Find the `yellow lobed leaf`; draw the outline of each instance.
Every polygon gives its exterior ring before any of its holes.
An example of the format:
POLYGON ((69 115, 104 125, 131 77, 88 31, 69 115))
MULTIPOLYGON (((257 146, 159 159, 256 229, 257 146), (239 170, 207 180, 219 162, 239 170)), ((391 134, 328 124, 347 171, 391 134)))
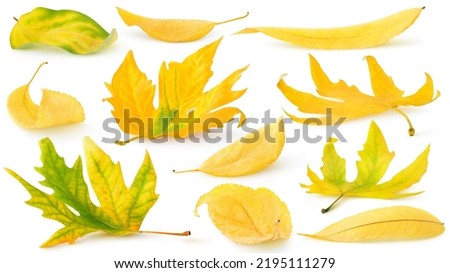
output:
POLYGON ((374 21, 362 24, 335 28, 298 28, 276 27, 252 27, 241 30, 236 34, 247 34, 260 32, 277 39, 297 45, 309 48, 332 49, 346 49, 371 47, 383 44, 400 34, 412 25, 418 17, 424 8, 411 8, 374 21))
POLYGON ((151 37, 162 41, 171 42, 187 42, 197 40, 208 34, 215 26, 237 20, 243 19, 249 15, 249 12, 244 16, 220 22, 214 22, 202 20, 186 19, 158 19, 150 18, 138 15, 117 7, 117 10, 123 21, 129 26, 138 26, 151 37))
POLYGON ((289 211, 285 203, 280 200, 273 192, 265 188, 252 189, 248 187, 235 184, 224 184, 215 188, 208 193, 201 196, 197 203, 194 214, 198 216, 197 210, 200 205, 207 204, 210 218, 218 229, 226 236, 237 243, 246 244, 254 244, 266 241, 285 240, 289 238, 292 230, 292 225, 289 211))
POLYGON ((357 176, 354 181, 350 182, 346 179, 346 164, 345 159, 341 158, 337 153, 333 142, 329 142, 325 145, 322 159, 323 163, 321 170, 324 178, 321 178, 313 171, 308 167, 307 174, 311 181, 311 184, 300 184, 302 188, 307 188, 309 193, 313 193, 334 196, 338 196, 338 198, 329 208, 321 210, 325 214, 341 197, 348 196, 389 199, 390 198, 398 198, 416 195, 422 192, 405 193, 402 191, 418 183, 427 170, 428 162, 429 146, 409 165, 395 175, 390 180, 380 183, 394 157, 394 153, 389 151, 384 137, 381 131, 374 121, 370 126, 366 142, 364 146, 363 150, 359 151, 360 160, 356 162, 357 170, 357 176))
POLYGON ((280 79, 277 86, 287 99, 295 105, 301 112, 313 114, 317 114, 319 116, 308 117, 300 117, 287 113, 295 122, 319 125, 330 125, 335 123, 380 113, 393 109, 405 117, 409 125, 409 134, 414 135, 415 131, 408 117, 398 108, 401 106, 421 106, 429 103, 440 97, 440 91, 434 92, 433 82, 430 76, 426 73, 426 81, 422 87, 414 94, 407 96, 402 96, 405 92, 396 87, 391 77, 386 74, 374 57, 368 56, 365 58, 367 62, 374 96, 363 93, 355 86, 350 86, 342 80, 332 83, 315 58, 310 55, 310 67, 312 78, 317 88, 317 93, 321 96, 316 96, 312 94, 297 90, 286 84, 284 78, 280 79))
POLYGON ((219 38, 218 40, 205 46, 189 56, 181 63, 175 62, 163 63, 160 68, 158 88, 158 107, 154 106, 156 87, 138 67, 131 50, 127 55, 123 62, 114 75, 111 83, 105 83, 112 96, 106 99, 114 108, 112 112, 120 127, 125 133, 153 139, 165 136, 184 138, 190 135, 214 128, 219 128, 232 119, 235 115, 240 115, 240 124, 244 123, 245 117, 242 111, 234 107, 223 107, 227 104, 239 98, 245 93, 246 89, 236 91, 232 90, 233 86, 239 79, 242 73, 247 67, 236 70, 214 87, 207 91, 203 90, 213 74, 211 67, 215 53, 221 41, 219 38))
POLYGON ((315 234, 299 234, 309 237, 317 239, 340 242, 357 242, 383 240, 408 240, 419 239, 437 236, 443 233, 445 229, 444 224, 435 216, 424 210, 412 207, 404 206, 394 206, 366 211, 344 219, 327 227, 315 234))
POLYGON ((8 112, 15 123, 26 129, 46 128, 51 127, 75 123, 84 121, 84 110, 78 100, 71 96, 66 94, 46 89, 43 89, 41 101, 39 105, 35 104, 30 97, 29 88, 34 76, 29 83, 18 88, 9 95, 7 103, 8 112))
POLYGON ((269 124, 244 136, 240 139, 218 151, 206 160, 198 169, 178 172, 200 171, 212 175, 226 177, 233 177, 253 174, 261 171, 277 160, 281 153, 284 146, 285 140, 284 123, 282 118, 279 118, 276 123, 269 124))

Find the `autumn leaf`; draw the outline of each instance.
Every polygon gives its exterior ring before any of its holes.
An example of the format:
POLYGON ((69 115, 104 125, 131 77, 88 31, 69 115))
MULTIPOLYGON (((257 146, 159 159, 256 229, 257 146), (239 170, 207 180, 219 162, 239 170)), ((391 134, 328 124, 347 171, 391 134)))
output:
POLYGON ((18 19, 11 32, 10 37, 10 44, 13 49, 26 48, 33 47, 38 44, 42 45, 55 46, 74 54, 89 54, 97 52, 107 47, 116 41, 118 36, 115 28, 109 33, 99 25, 96 21, 84 14, 77 11, 69 10, 55 10, 39 7, 23 15, 18 19))
POLYGON ((221 127, 235 116, 240 114, 240 125, 245 121, 245 114, 236 107, 222 107, 242 96, 246 90, 233 91, 232 87, 238 80, 241 74, 247 67, 236 70, 220 83, 206 92, 203 91, 213 73, 210 68, 217 48, 222 40, 220 39, 207 45, 188 57, 181 63, 175 62, 163 63, 160 69, 158 98, 159 102, 157 108, 153 105, 156 87, 137 66, 132 51, 128 53, 124 61, 114 75, 111 83, 106 85, 112 96, 106 100, 114 107, 112 113, 121 128, 125 133, 138 136, 136 138, 146 137, 152 139, 168 136, 183 138, 195 133, 221 127))
POLYGON ((289 238, 292 230, 292 225, 289 211, 286 205, 271 191, 265 188, 252 189, 248 187, 235 184, 224 184, 217 187, 200 197, 197 203, 194 214, 198 217, 197 208, 207 203, 209 215, 215 226, 226 236, 237 243, 246 244, 254 244, 266 241, 285 240, 289 238))
POLYGON ((424 210, 412 207, 404 206, 394 206, 366 211, 344 219, 327 227, 315 234, 299 234, 301 235, 317 239, 340 242, 357 242, 383 240, 405 240, 420 239, 437 236, 443 233, 445 229, 444 224, 433 215, 424 210))
POLYGON ((234 21, 242 19, 248 16, 248 12, 244 16, 235 18, 220 22, 214 22, 202 20, 186 19, 157 19, 145 17, 132 13, 120 8, 116 8, 123 21, 129 26, 138 26, 151 37, 162 41, 171 42, 187 42, 197 40, 208 34, 215 26, 234 21))
POLYGON ((335 83, 331 82, 314 57, 310 55, 310 67, 313 80, 317 88, 317 93, 323 97, 318 97, 308 93, 297 90, 285 83, 284 79, 280 79, 278 83, 278 87, 288 100, 298 107, 301 112, 321 115, 312 119, 307 117, 298 117, 291 114, 287 113, 294 121, 301 123, 308 123, 313 120, 312 124, 317 124, 330 125, 340 121, 354 119, 374 114, 378 114, 391 109, 401 114, 407 121, 409 125, 409 133, 411 136, 415 134, 415 130, 406 114, 398 108, 401 106, 421 106, 429 103, 441 96, 438 90, 435 96, 432 78, 426 73, 426 81, 422 87, 415 93, 407 96, 402 96, 405 92, 396 87, 391 77, 387 75, 379 65, 375 58, 371 56, 365 58, 368 64, 373 92, 374 96, 368 95, 359 91, 357 87, 348 85, 342 80, 335 83))
POLYGON ((364 48, 371 47, 383 44, 397 36, 411 26, 419 16, 424 7, 420 8, 411 8, 371 22, 351 26, 327 28, 303 28, 281 27, 252 27, 241 30, 236 34, 250 34, 259 32, 277 39, 293 44, 309 48, 330 49, 343 49, 364 48))
POLYGON ((197 169, 185 171, 173 171, 179 173, 198 171, 217 176, 229 177, 242 176, 256 173, 264 169, 277 160, 281 153, 284 145, 285 140, 284 123, 282 118, 279 118, 276 123, 269 124, 246 135, 233 143, 218 151, 209 158, 197 169))
POLYGON ((403 193, 402 191, 408 188, 419 181, 426 171, 428 163, 429 146, 408 166, 396 174, 388 181, 379 183, 385 174, 394 156, 394 152, 389 152, 386 142, 382 133, 376 123, 372 122, 370 126, 366 142, 364 146, 363 150, 359 151, 360 160, 356 162, 357 172, 357 178, 352 182, 347 181, 346 176, 346 161, 337 154, 333 141, 330 141, 325 145, 322 159, 323 163, 321 170, 324 178, 319 178, 319 176, 308 167, 308 176, 312 183, 311 185, 301 184, 301 187, 308 189, 308 193, 314 193, 332 196, 338 196, 337 200, 327 208, 322 210, 323 213, 327 212, 339 199, 345 196, 376 198, 381 198, 385 199, 406 197, 419 194, 422 192, 403 193))
POLYGON ((72 96, 62 93, 45 89, 42 90, 43 92, 40 105, 35 104, 31 98, 29 91, 30 85, 37 73, 44 63, 39 66, 39 67, 28 84, 22 86, 18 88, 9 95, 7 103, 7 108, 12 119, 20 126, 26 129, 44 128, 75 123, 84 121, 84 110, 80 103, 72 96))
POLYGON ((138 232, 147 233, 139 230, 142 222, 147 213, 157 200, 159 195, 155 193, 156 181, 156 175, 149 155, 146 153, 142 164, 138 171, 134 180, 130 187, 126 187, 122 173, 120 163, 113 163, 110 157, 97 146, 90 138, 86 137, 84 143, 87 171, 93 189, 100 204, 99 207, 91 201, 88 186, 85 182, 81 158, 77 159, 72 167, 67 166, 64 159, 58 155, 51 140, 47 138, 40 141, 42 167, 35 169, 45 178, 40 184, 51 189, 54 193, 48 194, 35 187, 10 169, 5 170, 20 182, 30 194, 32 198, 26 203, 43 211, 43 217, 55 220, 61 223, 65 226, 54 233, 41 247, 48 247, 63 243, 72 244, 79 238, 93 232, 102 231, 112 235, 119 236, 138 232), (72 212, 73 208, 77 213, 72 212))

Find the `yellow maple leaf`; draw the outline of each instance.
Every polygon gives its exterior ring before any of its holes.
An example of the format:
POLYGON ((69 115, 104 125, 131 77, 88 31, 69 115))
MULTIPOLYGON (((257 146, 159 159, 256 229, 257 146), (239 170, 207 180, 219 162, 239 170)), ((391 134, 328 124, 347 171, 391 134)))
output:
POLYGON ((198 169, 182 171, 173 171, 176 173, 180 173, 198 171, 217 176, 228 177, 232 177, 248 175, 256 173, 264 169, 277 160, 281 153, 284 146, 285 140, 284 123, 282 118, 279 118, 276 123, 269 124, 244 136, 240 139, 218 151, 206 160, 198 169))
POLYGON ((232 87, 236 83, 247 66, 237 70, 232 73, 220 83, 208 91, 204 92, 204 88, 213 73, 210 68, 216 51, 221 41, 221 39, 205 46, 186 58, 181 64, 177 62, 163 63, 160 69, 159 78, 159 101, 157 109, 153 104, 156 87, 137 66, 132 51, 128 53, 124 61, 114 75, 111 83, 106 85, 112 96, 106 100, 115 108, 112 112, 122 130, 128 134, 137 135, 137 137, 158 138, 165 135, 183 138, 191 134, 222 127, 224 123, 230 121, 234 116, 240 115, 240 125, 246 120, 243 112, 237 108, 223 106, 241 97, 247 89, 233 91, 232 87))
POLYGON ((235 242, 243 244, 252 244, 289 238, 292 230, 292 225, 289 211, 285 203, 280 200, 273 192, 265 188, 254 189, 236 184, 224 184, 217 187, 200 197, 195 208, 195 215, 199 216, 197 212, 198 207, 203 204, 207 204, 210 218, 218 229, 225 235, 235 242))
POLYGON ((324 178, 319 178, 319 176, 308 167, 308 176, 312 183, 308 185, 301 183, 301 187, 308 189, 308 193, 314 193, 333 196, 339 196, 337 200, 331 204, 328 208, 322 210, 323 213, 327 212, 341 197, 346 196, 378 198, 384 198, 384 199, 405 197, 419 194, 422 192, 404 193, 401 192, 419 181, 425 173, 428 165, 429 146, 408 166, 393 176, 390 180, 383 183, 379 183, 385 174, 394 156, 394 152, 389 152, 386 142, 382 133, 376 123, 372 122, 370 126, 366 142, 364 146, 363 150, 359 151, 360 160, 356 162, 357 172, 357 176, 355 180, 351 182, 347 181, 346 176, 346 161, 337 154, 333 141, 327 142, 324 148, 322 160, 324 165, 320 168, 324 178))
POLYGON ((409 125, 409 133, 411 136, 415 134, 415 130, 406 114, 398 108, 401 106, 421 106, 430 103, 440 96, 439 90, 434 96, 434 88, 432 78, 426 73, 426 81, 422 87, 415 93, 407 96, 402 96, 405 92, 396 87, 391 77, 387 75, 379 65, 375 58, 369 55, 365 58, 368 64, 373 92, 374 96, 368 95, 359 91, 357 87, 352 85, 350 86, 342 80, 335 83, 331 82, 315 58, 310 55, 310 67, 313 80, 317 88, 317 93, 323 97, 318 97, 308 93, 297 90, 286 84, 283 78, 279 80, 278 87, 288 100, 298 107, 301 112, 322 115, 312 119, 307 117, 297 117, 291 114, 287 113, 293 120, 302 123, 330 125, 341 120, 354 119, 369 115, 381 113, 391 109, 396 111, 406 118, 409 125), (324 116, 330 114, 328 110, 331 110, 331 116, 324 116))
POLYGON ((16 124, 26 129, 46 128, 56 126, 82 122, 85 117, 83 108, 78 100, 71 96, 63 93, 44 89, 41 100, 40 105, 35 104, 31 98, 29 91, 30 85, 39 70, 46 63, 42 63, 33 76, 29 83, 18 88, 9 95, 7 103, 8 112, 16 124))
POLYGON ((138 26, 150 36, 161 41, 172 42, 186 42, 198 40, 208 34, 215 26, 245 18, 250 14, 248 13, 243 16, 219 22, 215 22, 203 20, 187 19, 158 19, 141 16, 130 12, 120 8, 116 8, 123 21, 129 26, 138 26))
POLYGON ((327 227, 315 234, 299 234, 301 235, 317 239, 340 242, 355 242, 385 240, 406 240, 419 239, 437 236, 443 233, 445 230, 444 224, 438 218, 426 211, 417 208, 405 206, 394 206, 366 211, 346 218, 327 227))

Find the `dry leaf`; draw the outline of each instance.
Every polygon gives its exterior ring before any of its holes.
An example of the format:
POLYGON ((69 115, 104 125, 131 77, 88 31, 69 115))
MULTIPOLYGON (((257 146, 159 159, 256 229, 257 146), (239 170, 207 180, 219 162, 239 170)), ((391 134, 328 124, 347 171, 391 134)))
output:
POLYGON ((230 177, 242 176, 256 173, 264 169, 277 160, 281 153, 284 145, 285 140, 284 123, 282 118, 279 118, 276 123, 269 124, 244 136, 240 139, 218 151, 209 158, 197 169, 182 171, 173 171, 176 173, 180 173, 198 171, 217 176, 230 177))
POLYGON ((391 109, 396 111, 407 119, 409 126, 409 134, 414 135, 415 131, 408 117, 397 107, 402 106, 419 106, 427 104, 437 99, 440 95, 439 90, 434 96, 434 91, 433 82, 430 76, 426 74, 426 82, 416 93, 407 96, 403 96, 404 92, 396 87, 391 77, 387 75, 379 65, 374 57, 370 56, 365 58, 368 64, 373 92, 374 96, 368 95, 359 91, 357 87, 348 85, 342 80, 335 83, 331 82, 314 57, 310 55, 311 74, 314 82, 317 88, 317 93, 323 97, 318 97, 311 94, 299 91, 287 85, 282 78, 278 83, 278 87, 286 97, 290 101, 302 112, 321 115, 312 119, 305 117, 297 117, 287 113, 293 120, 302 123, 329 125, 349 119, 354 119, 369 115, 381 113, 391 109), (326 116, 329 112, 331 108, 331 116, 326 116))
POLYGON ((412 207, 402 206, 394 206, 366 211, 344 219, 327 227, 316 234, 299 234, 302 235, 323 240, 342 242, 354 242, 384 240, 407 240, 418 239, 437 236, 443 233, 445 229, 443 223, 433 215, 424 210, 412 207))
POLYGON ((107 47, 116 41, 118 36, 115 28, 109 33, 104 29, 95 21, 86 15, 76 11, 70 10, 55 10, 39 7, 20 17, 11 32, 10 37, 10 44, 13 49, 33 47, 37 44, 53 46, 56 46, 74 54, 89 54, 97 52, 107 47))
POLYGON ((45 89, 44 88, 40 105, 35 104, 30 97, 29 88, 30 85, 43 63, 35 73, 29 83, 14 90, 8 98, 7 105, 8 110, 11 117, 18 125, 26 129, 44 128, 81 122, 84 121, 84 111, 80 103, 72 96, 62 93, 45 89))
POLYGON ((408 28, 413 24, 424 8, 411 8, 378 20, 362 24, 350 26, 334 28, 298 28, 276 27, 259 27, 245 28, 236 34, 244 34, 260 32, 277 39, 297 45, 310 48, 331 49, 340 49, 363 48, 376 46, 385 43, 398 35, 408 28))
POLYGON ((233 85, 237 82, 241 74, 247 67, 235 71, 220 83, 207 92, 203 91, 213 73, 210 68, 217 48, 222 40, 220 39, 207 45, 188 57, 181 63, 175 62, 163 63, 160 69, 159 81, 158 108, 153 105, 156 87, 137 66, 131 50, 127 55, 122 64, 114 75, 111 84, 105 84, 113 97, 106 99, 115 108, 112 112, 122 130, 128 134, 155 139, 164 136, 170 136, 183 138, 195 133, 214 128, 221 127, 235 116, 240 114, 240 125, 245 119, 245 115, 236 107, 222 107, 237 99, 245 93, 246 89, 236 91, 232 90, 233 85), (209 123, 210 127, 205 126, 213 119, 215 123, 209 123))
POLYGON ((215 26, 226 23, 242 19, 248 16, 249 12, 244 16, 220 22, 214 22, 202 20, 176 19, 155 19, 141 16, 127 11, 120 8, 116 8, 119 14, 125 23, 129 26, 138 26, 150 36, 161 41, 172 42, 187 42, 197 40, 208 34, 215 26))
POLYGON ((365 144, 363 150, 359 151, 360 160, 356 162, 357 172, 357 178, 352 182, 348 182, 346 178, 346 161, 337 154, 333 141, 328 142, 325 146, 322 159, 323 163, 321 170, 324 178, 319 178, 319 176, 308 167, 308 176, 313 184, 307 185, 302 183, 301 186, 308 189, 308 193, 314 193, 332 196, 340 196, 329 208, 321 210, 325 214, 341 197, 346 196, 378 198, 398 198, 416 195, 422 192, 404 193, 401 192, 419 181, 426 171, 428 163, 429 146, 407 167, 395 175, 387 182, 379 183, 385 174, 394 156, 394 152, 389 152, 386 142, 382 133, 376 124, 373 121, 370 126, 367 139, 365 144))
POLYGON ((292 225, 289 211, 286 205, 271 191, 265 188, 259 188, 255 190, 247 187, 235 184, 224 184, 215 188, 208 193, 200 197, 197 203, 194 214, 198 217, 197 208, 203 204, 207 204, 210 218, 218 229, 226 236, 237 243, 246 244, 254 244, 266 241, 271 241, 289 238, 292 230, 292 225))

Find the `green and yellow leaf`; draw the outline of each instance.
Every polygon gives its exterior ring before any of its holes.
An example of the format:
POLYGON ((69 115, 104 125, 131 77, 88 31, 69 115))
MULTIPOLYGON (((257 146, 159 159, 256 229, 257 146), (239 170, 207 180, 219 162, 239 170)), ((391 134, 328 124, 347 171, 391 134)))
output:
POLYGON ((43 217, 56 220, 65 226, 57 231, 41 246, 48 247, 63 243, 72 243, 87 234, 94 232, 101 231, 118 236, 139 232, 140 225, 149 210, 157 200, 159 195, 155 193, 156 181, 156 175, 149 155, 146 153, 142 164, 137 173, 135 178, 130 187, 126 187, 119 162, 114 164, 110 157, 95 144, 90 138, 85 137, 84 144, 87 171, 92 187, 101 206, 95 205, 91 200, 88 187, 84 179, 81 157, 77 159, 72 167, 67 166, 64 159, 57 153, 51 140, 47 138, 40 141, 42 167, 35 169, 45 178, 40 184, 53 190, 53 194, 48 194, 35 187, 12 170, 6 169, 8 173, 19 181, 31 195, 31 199, 26 203, 43 211, 43 217), (69 208, 74 209, 77 213, 72 212, 69 208))
POLYGON ((39 45, 56 46, 74 54, 89 54, 97 52, 107 47, 116 41, 118 36, 115 28, 109 33, 95 21, 86 15, 77 11, 69 10, 54 10, 42 7, 38 7, 30 12, 23 15, 18 19, 11 32, 10 37, 10 44, 13 49, 27 48, 39 45))
MULTIPOLYGON (((351 182, 347 181, 346 174, 346 161, 338 155, 333 142, 329 142, 325 145, 322 159, 323 163, 321 170, 323 179, 308 167, 308 176, 312 184, 301 184, 301 187, 306 188, 309 193, 313 193, 339 197, 339 198, 346 196, 389 199, 406 197, 419 194, 422 192, 402 192, 419 181, 425 173, 427 169, 428 163, 429 146, 408 166, 399 172, 386 182, 380 183, 386 172, 394 156, 394 152, 389 152, 384 136, 374 121, 370 126, 366 142, 364 146, 363 150, 359 151, 360 160, 356 162, 357 170, 357 176, 355 180, 351 182)), ((329 207, 321 211, 326 213, 334 203, 329 207)))

